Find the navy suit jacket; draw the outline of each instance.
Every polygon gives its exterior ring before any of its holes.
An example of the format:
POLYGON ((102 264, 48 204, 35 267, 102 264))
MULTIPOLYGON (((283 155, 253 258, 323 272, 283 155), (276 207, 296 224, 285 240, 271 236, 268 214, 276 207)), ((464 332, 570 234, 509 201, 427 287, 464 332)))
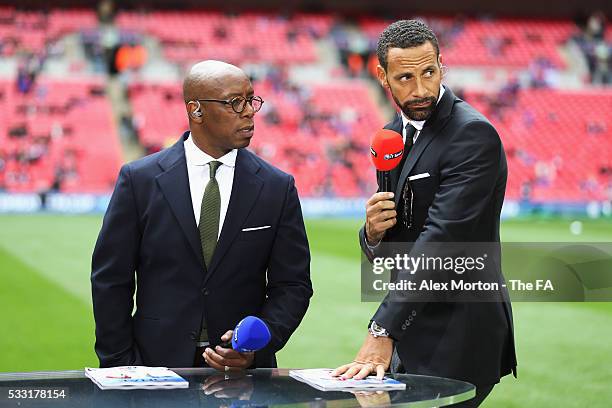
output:
MULTIPOLYGON (((428 244, 445 242, 456 243, 476 242, 492 243, 491 248, 499 247, 500 214, 504 198, 507 175, 506 159, 502 143, 495 129, 485 117, 465 102, 457 98, 447 86, 445 92, 432 115, 426 122, 404 163, 391 171, 390 180, 398 212, 398 223, 386 233, 383 242, 405 242, 406 252, 418 256, 428 244), (410 183, 414 195, 412 228, 404 227, 400 199, 405 182, 410 183), (429 173, 428 177, 407 181, 408 176, 429 173)), ((396 341, 396 349, 405 370, 410 373, 442 376, 468 381, 477 385, 490 385, 498 382, 501 377, 515 370, 516 364, 511 306, 507 290, 501 286, 496 302, 413 302, 408 298, 396 302, 388 295, 379 307, 372 319, 388 330, 396 341)), ((366 244, 364 227, 358 232, 362 250, 370 261, 384 249, 382 245, 373 252, 366 244)), ((401 134, 403 126, 400 114, 385 127, 401 134)), ((503 283, 499 265, 492 273, 503 283)))
POLYGON ((226 217, 209 269, 204 266, 199 235, 192 206, 183 142, 188 135, 188 131, 174 146, 157 153, 122 166, 93 254, 91 280, 96 333, 95 349, 102 367, 137 364, 155 366, 192 367, 203 314, 206 320, 212 346, 219 344, 221 335, 234 327, 245 316, 254 315, 263 319, 270 329, 273 338, 268 346, 255 354, 254 367, 276 367, 275 352, 282 348, 303 318, 312 295, 309 266, 310 254, 299 201, 293 177, 272 166, 245 149, 238 150, 232 192, 226 217), (242 229, 267 225, 271 228, 248 231, 242 229))

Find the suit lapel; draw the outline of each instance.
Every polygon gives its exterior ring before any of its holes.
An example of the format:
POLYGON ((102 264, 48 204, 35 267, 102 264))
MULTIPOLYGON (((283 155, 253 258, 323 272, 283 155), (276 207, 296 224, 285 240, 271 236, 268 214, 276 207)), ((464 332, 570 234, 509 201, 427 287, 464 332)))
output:
POLYGON ((395 198, 396 206, 398 205, 401 192, 407 177, 423 152, 429 144, 433 138, 434 132, 430 129, 424 127, 420 133, 415 144, 410 151, 399 176, 395 191, 395 198))
POLYGON ((183 142, 190 133, 186 132, 181 139, 166 152, 159 160, 158 164, 165 171, 156 177, 158 184, 190 246, 201 263, 204 269, 201 245, 192 205, 190 188, 183 142))
POLYGON ((260 165, 254 160, 251 153, 243 149, 239 149, 236 161, 236 165, 233 184, 228 208, 220 236, 211 261, 210 267, 204 279, 204 285, 219 264, 221 260, 230 247, 243 226, 244 222, 258 198, 259 194, 264 182, 257 174, 260 165))
POLYGON ((444 126, 449 117, 456 98, 449 88, 445 86, 445 92, 437 106, 431 118, 427 120, 414 145, 409 153, 399 176, 395 189, 395 201, 396 207, 399 205, 400 195, 407 178, 418 160, 435 136, 444 126))

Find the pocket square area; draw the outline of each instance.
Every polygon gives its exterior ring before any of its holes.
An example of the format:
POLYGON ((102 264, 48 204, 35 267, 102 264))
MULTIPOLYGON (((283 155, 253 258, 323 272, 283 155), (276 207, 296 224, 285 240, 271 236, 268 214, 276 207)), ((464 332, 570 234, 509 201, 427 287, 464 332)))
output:
POLYGON ((260 230, 271 228, 271 226, 269 225, 264 225, 266 226, 251 227, 247 228, 243 228, 242 231, 244 232, 260 230))
POLYGON ((426 173, 421 173, 416 175, 410 176, 408 178, 409 181, 417 180, 420 179, 430 177, 430 175, 427 171, 426 173))

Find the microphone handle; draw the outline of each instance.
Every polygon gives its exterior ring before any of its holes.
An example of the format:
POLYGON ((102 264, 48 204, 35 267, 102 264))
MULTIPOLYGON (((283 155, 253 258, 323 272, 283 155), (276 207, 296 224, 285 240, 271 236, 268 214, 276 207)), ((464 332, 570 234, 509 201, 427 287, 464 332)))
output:
POLYGON ((378 182, 379 186, 379 191, 382 192, 390 192, 391 188, 390 171, 379 171, 379 178, 378 182))
POLYGON ((226 341, 219 344, 219 346, 223 348, 227 348, 232 349, 232 341, 230 340, 231 341, 226 341))

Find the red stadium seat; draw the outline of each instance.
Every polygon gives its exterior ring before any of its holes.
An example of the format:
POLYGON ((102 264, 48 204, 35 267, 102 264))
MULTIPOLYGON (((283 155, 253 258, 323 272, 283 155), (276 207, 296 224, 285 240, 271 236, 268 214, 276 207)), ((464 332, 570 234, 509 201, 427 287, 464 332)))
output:
POLYGON ((121 161, 121 156, 118 136, 109 101, 103 96, 92 96, 89 91, 93 87, 103 87, 102 81, 93 79, 83 80, 58 80, 40 77, 31 95, 22 95, 15 89, 13 81, 1 81, 0 86, 4 97, 0 102, 0 109, 6 113, 7 126, 2 136, 2 150, 12 156, 19 157, 8 161, 7 168, 2 176, 8 192, 45 191, 52 186, 58 168, 67 168, 67 156, 75 155, 73 161, 76 174, 61 185, 62 191, 101 192, 106 193, 112 189, 121 161), (18 125, 26 125, 27 133, 21 137, 12 137, 7 134, 8 130, 18 125), (47 109, 62 107, 71 99, 78 101, 66 112, 54 114, 47 109), (42 155, 37 159, 30 157, 41 143, 46 146, 42 155), (19 109, 24 106, 32 106, 35 110, 30 111, 19 109), (63 136, 59 136, 58 129, 64 129, 63 136), (42 138, 49 142, 38 142, 42 138))
POLYGON ((576 201, 607 200, 607 189, 611 179, 602 169, 612 168, 612 124, 609 120, 609 113, 612 108, 612 90, 561 91, 557 90, 521 90, 516 107, 502 110, 502 119, 492 112, 482 93, 468 92, 465 99, 490 118, 500 134, 507 152, 509 171, 507 197, 511 199, 521 199, 521 186, 528 181, 532 184, 532 199, 539 201, 576 201))

